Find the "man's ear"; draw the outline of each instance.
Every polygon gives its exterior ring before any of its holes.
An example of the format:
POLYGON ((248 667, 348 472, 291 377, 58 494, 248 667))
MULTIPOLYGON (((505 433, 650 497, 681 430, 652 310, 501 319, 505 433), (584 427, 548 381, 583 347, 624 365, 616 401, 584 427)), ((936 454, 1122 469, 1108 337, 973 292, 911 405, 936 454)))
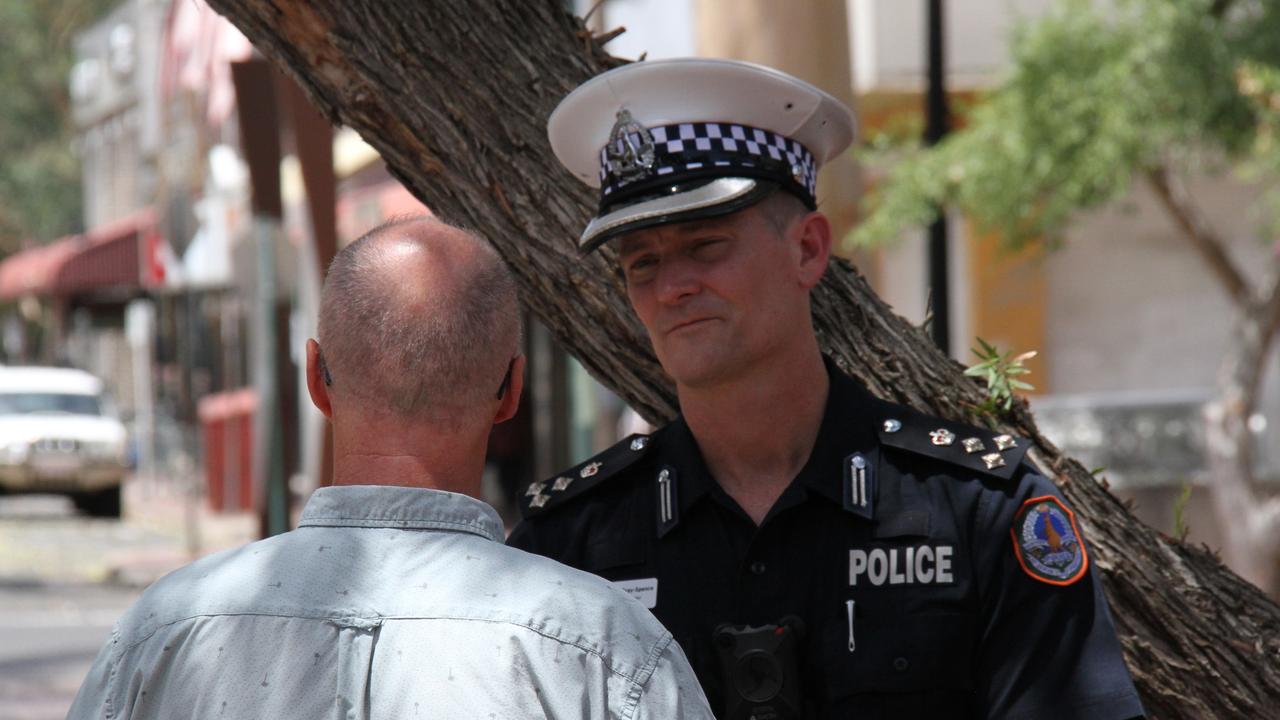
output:
POLYGON ((325 376, 328 374, 321 356, 319 344, 313 339, 308 339, 306 346, 306 376, 307 386, 312 402, 326 418, 332 418, 332 408, 329 393, 329 386, 325 381, 325 376))
POLYGON ((510 361, 510 377, 494 418, 494 424, 502 423, 514 416, 518 410, 522 391, 526 359, 523 354, 518 354, 510 361))
POLYGON ((806 289, 812 288, 818 284, 826 271, 832 248, 832 231, 829 219, 822 212, 814 211, 807 214, 796 223, 794 230, 798 235, 799 263, 799 279, 806 289))

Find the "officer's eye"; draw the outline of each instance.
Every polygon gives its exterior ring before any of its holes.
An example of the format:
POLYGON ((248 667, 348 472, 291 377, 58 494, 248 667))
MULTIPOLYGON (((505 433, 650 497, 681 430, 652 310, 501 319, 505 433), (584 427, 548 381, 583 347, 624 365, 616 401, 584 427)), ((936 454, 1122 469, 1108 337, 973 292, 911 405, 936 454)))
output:
POLYGON ((625 260, 623 265, 624 277, 629 284, 633 284, 639 282, 643 282, 651 277, 656 272, 657 264, 656 258, 650 255, 643 255, 625 260))
POLYGON ((715 237, 697 241, 690 250, 690 254, 695 258, 701 260, 708 260, 717 259, 723 256, 727 251, 730 244, 726 238, 720 237, 715 237))

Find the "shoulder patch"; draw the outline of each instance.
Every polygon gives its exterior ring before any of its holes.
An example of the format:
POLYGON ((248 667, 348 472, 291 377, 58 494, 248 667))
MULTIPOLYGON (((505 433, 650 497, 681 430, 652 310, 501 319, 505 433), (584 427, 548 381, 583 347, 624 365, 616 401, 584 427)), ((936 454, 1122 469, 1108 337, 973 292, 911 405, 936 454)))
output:
POLYGON ((1026 500, 1015 516, 1011 532, 1015 554, 1022 569, 1034 579, 1053 585, 1064 586, 1074 583, 1084 575, 1088 567, 1088 555, 1074 515, 1056 496, 1048 495, 1026 500))
POLYGON ((931 416, 903 406, 894 405, 879 420, 879 439, 882 444, 966 468, 980 474, 1011 480, 1030 444, 1026 439, 931 416))
POLYGON ((642 434, 633 434, 598 454, 550 479, 531 483, 520 498, 520 507, 523 517, 528 518, 540 514, 590 490, 645 456, 650 444, 650 437, 642 434))

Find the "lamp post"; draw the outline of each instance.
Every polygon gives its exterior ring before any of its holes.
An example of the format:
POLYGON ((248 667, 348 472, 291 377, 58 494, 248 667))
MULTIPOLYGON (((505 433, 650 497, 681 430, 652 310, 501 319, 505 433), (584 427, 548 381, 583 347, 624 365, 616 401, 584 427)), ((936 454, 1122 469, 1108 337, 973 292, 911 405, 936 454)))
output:
MULTIPOLYGON (((945 85, 944 21, 942 0, 927 0, 927 76, 925 145, 932 146, 941 141, 948 132, 949 118, 945 85)), ((945 353, 950 354, 950 302, 948 267, 948 228, 945 208, 939 208, 938 218, 929 226, 928 256, 929 260, 928 276, 930 292, 931 321, 930 326, 931 336, 937 346, 945 353)))

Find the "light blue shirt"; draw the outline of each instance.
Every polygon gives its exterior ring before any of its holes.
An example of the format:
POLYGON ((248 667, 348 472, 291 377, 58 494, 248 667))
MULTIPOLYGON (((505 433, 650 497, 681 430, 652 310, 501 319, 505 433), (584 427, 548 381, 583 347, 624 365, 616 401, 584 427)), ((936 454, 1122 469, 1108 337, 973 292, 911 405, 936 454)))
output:
POLYGON ((82 686, 68 718, 205 718, 212 720, 275 718, 391 719, 444 718, 711 718, 704 696, 679 645, 639 602, 600 578, 503 545, 501 524, 492 507, 466 496, 440 491, 382 486, 343 486, 318 489, 307 503, 297 530, 202 559, 157 581, 120 619, 82 686))

